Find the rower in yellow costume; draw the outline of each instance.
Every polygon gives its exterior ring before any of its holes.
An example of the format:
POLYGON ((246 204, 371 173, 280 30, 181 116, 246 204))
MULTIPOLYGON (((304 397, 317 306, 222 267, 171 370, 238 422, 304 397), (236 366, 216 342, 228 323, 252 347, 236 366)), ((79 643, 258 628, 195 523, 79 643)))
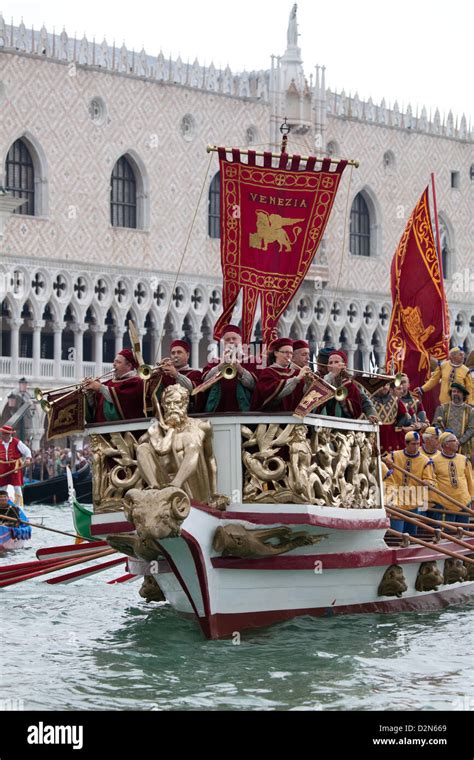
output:
MULTIPOLYGON (((471 507, 474 494, 472 466, 468 458, 464 455, 457 453, 459 446, 458 440, 452 432, 446 431, 440 435, 441 450, 432 458, 437 488, 466 507, 471 507)), ((462 523, 469 523, 469 514, 442 497, 436 494, 435 508, 443 509, 450 513, 445 518, 451 522, 462 523)), ((441 520, 439 513, 434 512, 427 515, 441 520)))

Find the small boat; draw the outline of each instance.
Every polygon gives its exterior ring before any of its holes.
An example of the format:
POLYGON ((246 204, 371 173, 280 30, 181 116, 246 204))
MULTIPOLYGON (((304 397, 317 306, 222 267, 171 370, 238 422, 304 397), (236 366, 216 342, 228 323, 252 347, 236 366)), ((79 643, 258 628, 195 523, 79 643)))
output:
MULTIPOLYGON (((66 473, 46 480, 27 484, 23 487, 23 496, 24 504, 48 504, 52 505, 62 503, 68 500, 68 485, 66 473)), ((72 473, 77 497, 84 503, 92 503, 92 478, 90 465, 89 465, 76 472, 72 473)))
MULTIPOLYGON (((0 520, 0 552, 10 550, 22 549, 28 543, 31 538, 32 530, 30 526, 21 524, 17 526, 4 524, 0 520)), ((21 508, 19 508, 19 515, 21 520, 28 521, 27 517, 21 508)))

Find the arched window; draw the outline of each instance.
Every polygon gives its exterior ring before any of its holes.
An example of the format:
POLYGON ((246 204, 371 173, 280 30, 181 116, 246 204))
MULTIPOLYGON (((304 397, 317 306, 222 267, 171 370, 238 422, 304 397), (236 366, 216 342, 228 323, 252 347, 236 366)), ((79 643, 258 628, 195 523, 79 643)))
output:
POLYGON ((6 190, 10 192, 14 197, 27 199, 27 202, 15 210, 13 213, 28 215, 35 215, 35 199, 34 168, 32 158, 28 149, 25 143, 22 139, 18 139, 13 144, 8 152, 6 162, 6 190))
POLYGON ((448 228, 442 217, 439 217, 439 222, 440 244, 442 262, 443 278, 446 279, 450 277, 450 263, 451 245, 448 228))
POLYGON ((353 202, 350 215, 350 253, 354 255, 367 256, 371 256, 370 223, 370 216, 367 204, 361 193, 358 193, 353 202))
POLYGON ((211 182, 209 192, 208 215, 208 233, 210 238, 220 238, 220 172, 217 172, 211 182))
POLYGON ((111 179, 111 223, 113 227, 137 228, 137 201, 136 180, 134 171, 128 159, 123 155, 116 163, 112 172, 111 179))

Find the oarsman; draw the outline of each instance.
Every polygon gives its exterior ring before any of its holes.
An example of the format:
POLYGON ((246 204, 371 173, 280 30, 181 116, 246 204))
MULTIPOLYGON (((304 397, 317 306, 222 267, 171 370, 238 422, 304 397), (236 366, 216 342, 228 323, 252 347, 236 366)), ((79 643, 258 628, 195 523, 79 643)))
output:
MULTIPOLYGON (((471 507, 474 494, 472 466, 468 458, 464 455, 458 453, 459 441, 453 433, 446 431, 440 435, 441 450, 433 458, 433 462, 436 488, 454 499, 466 507, 471 507)), ((462 523, 469 523, 469 514, 453 504, 442 496, 434 494, 435 508, 446 510, 447 514, 445 519, 451 522, 462 523)), ((441 515, 436 512, 429 512, 428 515, 441 520, 441 515)))
POLYGON ((359 419, 363 413, 374 424, 378 422, 378 417, 374 406, 358 384, 353 381, 347 371, 347 356, 345 352, 341 350, 332 350, 329 356, 328 363, 328 368, 329 372, 324 376, 325 381, 338 388, 341 387, 345 388, 347 392, 347 397, 342 401, 337 401, 334 397, 325 403, 320 412, 331 416, 359 419))
MULTIPOLYGON (((435 484, 432 459, 426 456, 420 449, 421 440, 420 435, 417 431, 410 431, 405 436, 405 446, 403 450, 392 451, 389 458, 385 460, 386 464, 390 469, 394 464, 405 472, 401 472, 394 466, 391 477, 391 485, 389 502, 393 507, 408 510, 414 516, 428 509, 429 493, 427 486, 435 484), (412 475, 423 481, 423 486, 410 477, 412 475)), ((393 528, 415 536, 418 528, 413 523, 403 520, 403 527, 400 526, 401 520, 397 526, 392 525, 393 528)))
POLYGON ((421 449, 428 457, 432 458, 439 450, 439 436, 441 432, 437 426, 429 426, 423 431, 422 436, 422 442, 421 449))
POLYGON ((474 434, 474 408, 466 402, 468 394, 467 389, 462 385, 458 383, 452 383, 449 393, 451 398, 450 402, 438 406, 434 415, 434 422, 445 430, 450 430, 455 434, 459 441, 460 447, 460 453, 472 459, 474 452, 473 448, 474 434))
POLYGON ((170 346, 170 357, 161 362, 161 374, 157 384, 153 392, 156 398, 159 400, 164 389, 169 386, 177 384, 182 386, 191 394, 192 390, 202 382, 202 374, 200 370, 192 369, 189 365, 189 361, 191 349, 188 343, 182 340, 174 340, 170 346))
POLYGON ((138 376, 137 371, 138 364, 131 349, 124 349, 119 351, 113 362, 114 371, 113 379, 102 383, 97 380, 87 379, 85 386, 88 408, 87 419, 91 422, 102 422, 116 420, 124 420, 144 418, 144 403, 143 380, 138 376))
POLYGON ((395 388, 395 395, 401 399, 412 418, 412 425, 413 429, 423 432, 424 429, 428 427, 429 422, 421 400, 413 396, 410 391, 410 385, 408 376, 403 373, 399 388, 395 388))
POLYGON ((256 411, 293 412, 300 400, 305 382, 311 372, 308 366, 297 368, 292 366, 293 348, 293 341, 288 338, 279 338, 271 343, 269 347, 270 351, 268 359, 269 365, 259 373, 258 380, 251 401, 251 410, 256 411))
POLYGON ((465 387, 468 393, 466 402, 470 404, 474 404, 473 391, 473 384, 469 368, 464 363, 464 351, 459 347, 453 347, 449 353, 449 358, 436 368, 434 372, 426 383, 415 391, 419 395, 434 388, 440 383, 439 401, 441 405, 450 402, 449 389, 453 383, 457 383, 465 387))
POLYGON ((14 436, 15 429, 9 425, 4 425, 0 430, 1 437, 0 446, 0 487, 5 487, 9 485, 13 487, 16 500, 21 507, 22 501, 23 470, 22 465, 27 465, 30 463, 32 454, 30 448, 23 442, 14 436))
POLYGON ((252 393, 256 385, 257 373, 257 366, 255 362, 247 361, 242 349, 242 335, 240 327, 229 324, 224 327, 222 337, 222 348, 221 359, 217 358, 206 365, 202 372, 202 382, 212 378, 221 370, 226 363, 235 366, 236 376, 232 379, 221 379, 210 388, 206 395, 204 406, 204 412, 236 412, 249 410, 252 393))
POLYGON ((400 449, 400 439, 399 432, 402 431, 404 435, 411 430, 411 417, 402 401, 395 396, 391 391, 391 385, 388 381, 376 391, 372 396, 372 400, 380 425, 379 429, 381 454, 400 449))

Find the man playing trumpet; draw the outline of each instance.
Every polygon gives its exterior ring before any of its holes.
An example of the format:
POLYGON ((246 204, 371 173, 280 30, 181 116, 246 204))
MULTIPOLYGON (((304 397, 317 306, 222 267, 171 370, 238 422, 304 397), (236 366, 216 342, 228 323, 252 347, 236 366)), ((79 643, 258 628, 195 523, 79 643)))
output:
POLYGON ((192 369, 189 365, 189 361, 191 349, 188 343, 182 340, 174 340, 170 346, 170 356, 162 360, 158 365, 159 377, 157 381, 150 386, 150 394, 147 390, 147 408, 150 409, 160 401, 163 391, 168 387, 175 384, 180 385, 190 393, 202 382, 202 374, 200 370, 192 369), (150 403, 153 399, 154 404, 150 403))
POLYGON ((223 379, 213 385, 207 393, 204 403, 204 412, 236 412, 249 410, 251 395, 256 383, 257 376, 255 363, 244 360, 242 345, 242 336, 241 329, 237 326, 228 324, 224 327, 222 338, 223 351, 220 359, 215 359, 207 364, 204 368, 202 374, 203 381, 207 381, 216 376, 218 372, 223 372, 223 365, 230 364, 234 366, 236 372, 235 377, 228 379, 223 379))
POLYGON ((137 371, 138 364, 131 349, 124 349, 119 351, 113 362, 114 370, 113 378, 103 383, 91 378, 86 378, 83 385, 87 401, 87 408, 86 417, 89 422, 103 422, 117 420, 135 419, 144 417, 143 380, 138 376, 137 371))
POLYGON ((345 352, 341 350, 335 350, 331 352, 328 361, 328 368, 329 372, 324 376, 325 381, 338 388, 343 387, 348 391, 345 400, 339 401, 333 398, 326 402, 321 413, 332 416, 359 419, 363 413, 375 425, 378 421, 378 417, 375 409, 370 400, 359 386, 350 377, 347 371, 347 356, 345 352))

